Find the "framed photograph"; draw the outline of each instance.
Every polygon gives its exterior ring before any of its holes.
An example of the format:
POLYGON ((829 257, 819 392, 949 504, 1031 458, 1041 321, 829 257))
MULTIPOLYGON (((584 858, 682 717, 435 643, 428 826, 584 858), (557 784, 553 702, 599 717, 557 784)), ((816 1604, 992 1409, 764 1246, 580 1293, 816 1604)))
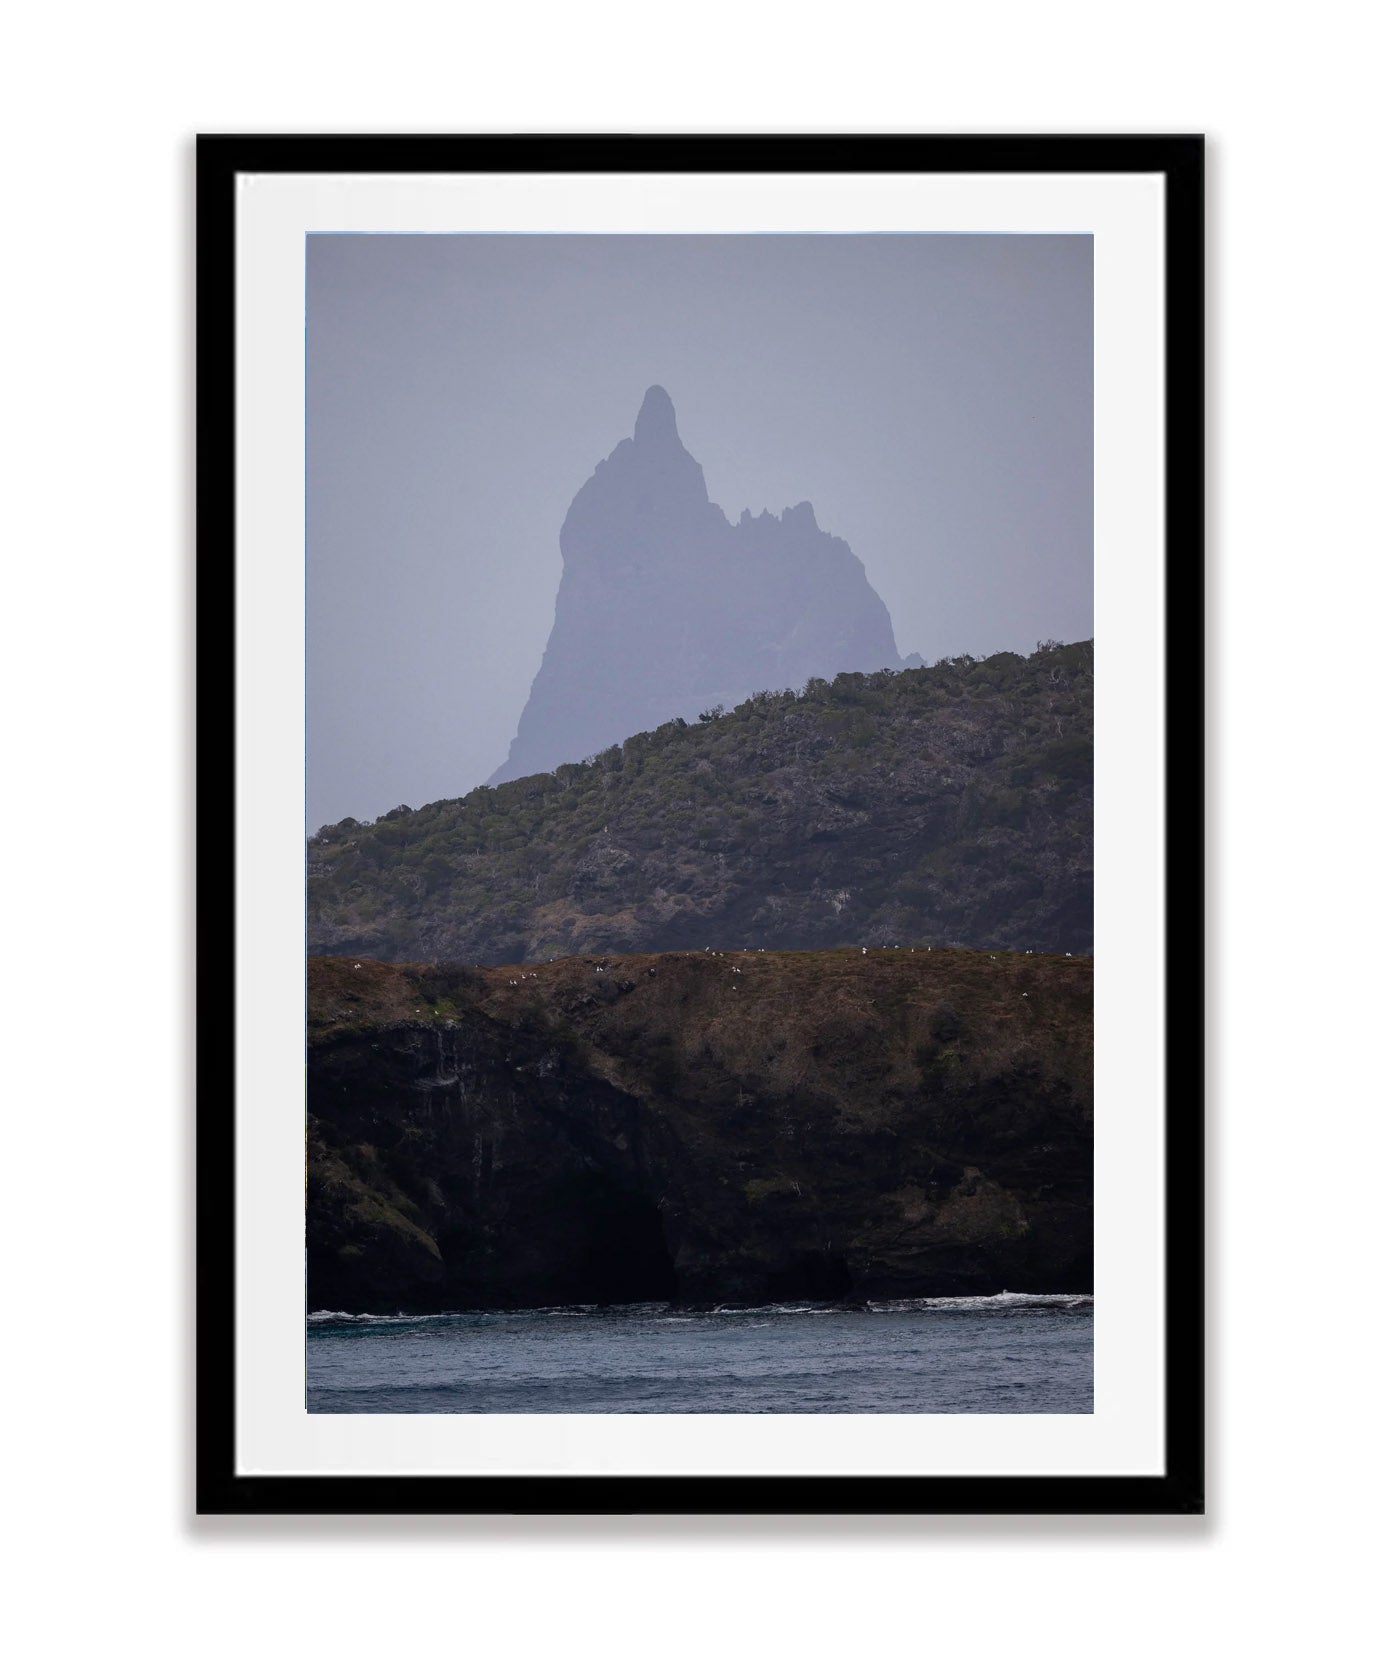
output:
POLYGON ((201 137, 198 144, 199 984, 197 1502, 200 1513, 1199 1513, 1203 1508, 1202 940, 1203 142, 1176 136, 201 137))

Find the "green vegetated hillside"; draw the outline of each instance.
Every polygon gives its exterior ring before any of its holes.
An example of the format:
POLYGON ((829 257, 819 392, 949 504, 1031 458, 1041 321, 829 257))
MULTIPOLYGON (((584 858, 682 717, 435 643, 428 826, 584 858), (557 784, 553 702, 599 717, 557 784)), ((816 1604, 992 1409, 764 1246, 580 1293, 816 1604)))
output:
POLYGON ((313 957, 308 981, 308 1305, 312 1310, 383 1311, 554 1304, 568 1301, 857 1299, 1092 1289, 1092 961, 1076 956, 860 948, 817 951, 624 954, 480 969, 313 957))
POLYGON ((672 722, 607 749, 588 761, 360 824, 352 819, 322 829, 309 844, 309 948, 313 953, 491 964, 585 952, 915 944, 1087 952, 1092 949, 1093 644, 1086 642, 1037 652, 946 660, 927 668, 813 680, 802 693, 764 693, 695 725, 672 722))

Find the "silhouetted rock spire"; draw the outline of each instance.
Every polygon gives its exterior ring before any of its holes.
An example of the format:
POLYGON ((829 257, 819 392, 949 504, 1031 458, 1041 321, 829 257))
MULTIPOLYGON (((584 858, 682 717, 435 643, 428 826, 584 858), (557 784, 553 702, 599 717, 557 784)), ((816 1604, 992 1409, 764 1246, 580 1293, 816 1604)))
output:
POLYGON ((664 388, 654 385, 644 395, 632 436, 621 441, 575 496, 560 532, 563 565, 554 625, 507 760, 492 779, 496 783, 575 761, 676 716, 693 721, 702 710, 732 705, 759 689, 801 688, 811 677, 897 667, 899 659, 887 610, 846 543, 819 529, 811 502, 755 518, 746 511, 735 526, 708 497, 703 471, 680 441, 673 404, 664 388))
POLYGON ((680 445, 674 406, 667 392, 660 385, 653 385, 646 391, 634 428, 633 438, 638 445, 648 446, 680 445))

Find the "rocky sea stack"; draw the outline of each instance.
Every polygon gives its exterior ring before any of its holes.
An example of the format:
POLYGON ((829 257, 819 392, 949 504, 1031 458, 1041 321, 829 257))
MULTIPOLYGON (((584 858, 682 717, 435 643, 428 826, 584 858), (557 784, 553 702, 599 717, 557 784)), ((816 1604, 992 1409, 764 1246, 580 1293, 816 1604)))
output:
POLYGON ((731 523, 708 495, 702 469, 680 441, 672 399, 659 385, 646 391, 632 436, 622 440, 573 499, 559 536, 563 562, 554 626, 507 759, 491 780, 496 784, 577 760, 676 717, 693 721, 705 710, 734 704, 756 690, 801 687, 809 678, 899 666, 889 613, 847 543, 819 529, 811 503, 731 523))

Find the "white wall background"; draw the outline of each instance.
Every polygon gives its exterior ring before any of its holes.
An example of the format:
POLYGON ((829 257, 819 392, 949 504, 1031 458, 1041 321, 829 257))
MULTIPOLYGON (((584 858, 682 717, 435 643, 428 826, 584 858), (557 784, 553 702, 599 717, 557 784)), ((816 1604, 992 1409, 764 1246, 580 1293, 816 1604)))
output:
POLYGON ((675 11, 642 2, 487 10, 467 5, 245 4, 220 8, 136 2, 22 10, 6 28, 4 525, 8 887, 2 957, 13 1098, 6 1123, 7 1510, 24 1674, 392 1674, 851 1675, 890 1671, 1087 1677, 1378 1672, 1392 1509, 1394 1088, 1395 829, 1392 652, 1396 614, 1393 97, 1380 7, 1344 0, 1320 12, 1187 0, 1165 9, 1103 4, 780 6, 723 0, 675 11), (188 1467, 188 732, 191 135, 198 130, 1204 130, 1211 138, 1212 707, 1212 1510, 1208 1520, 192 1522, 188 1467))

